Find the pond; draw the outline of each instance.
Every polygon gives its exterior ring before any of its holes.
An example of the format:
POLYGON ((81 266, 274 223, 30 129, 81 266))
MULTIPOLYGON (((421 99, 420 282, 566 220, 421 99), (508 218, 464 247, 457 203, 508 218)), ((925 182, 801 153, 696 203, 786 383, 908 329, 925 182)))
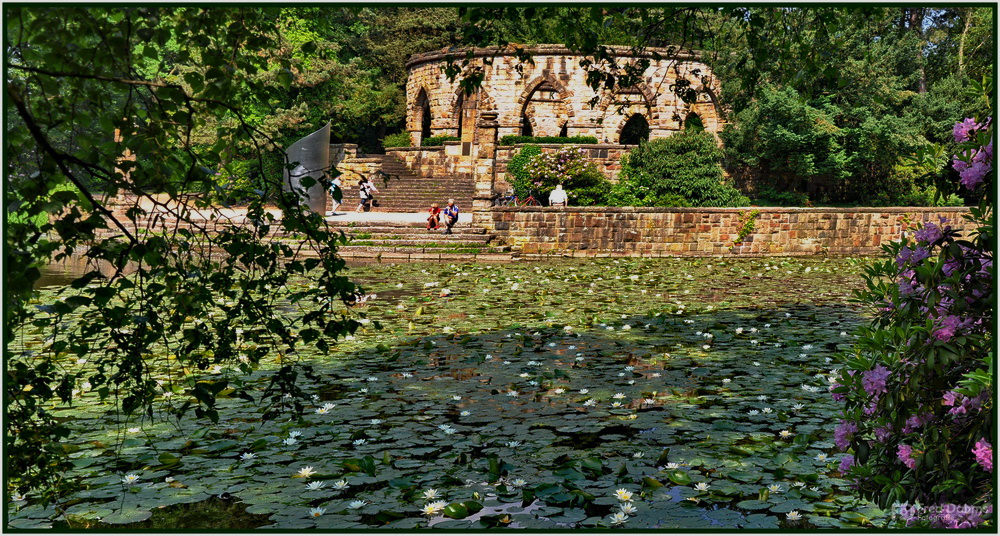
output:
MULTIPOLYGON (((851 347, 853 329, 866 319, 851 302, 865 259, 627 259, 559 260, 492 265, 465 263, 375 264, 351 267, 349 274, 375 296, 352 311, 373 321, 326 354, 299 352, 317 370, 318 380, 304 380, 306 414, 262 422, 259 407, 239 398, 220 398, 220 423, 191 418, 181 421, 123 419, 82 385, 73 404, 54 410, 73 427, 75 477, 85 484, 65 512, 72 522, 140 523, 158 509, 225 497, 272 529, 489 528, 562 529, 619 526, 629 529, 756 529, 842 527, 884 523, 890 513, 858 500, 841 474, 832 436, 839 405, 828 396, 836 352, 851 347)), ((162 383, 161 408, 188 400, 194 381, 239 376, 264 388, 267 366, 248 375, 225 366, 162 383)), ((56 513, 25 498, 8 507, 11 528, 52 528, 56 513)), ((68 359, 63 366, 86 370, 89 364, 68 359)), ((37 344, 41 334, 25 333, 26 346, 37 344)), ((44 288, 40 301, 51 300, 54 290, 44 288)))

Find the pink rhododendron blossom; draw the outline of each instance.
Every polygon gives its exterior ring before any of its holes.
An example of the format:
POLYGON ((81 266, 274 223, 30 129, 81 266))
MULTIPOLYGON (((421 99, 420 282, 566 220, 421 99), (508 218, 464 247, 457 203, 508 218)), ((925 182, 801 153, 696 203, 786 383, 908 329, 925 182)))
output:
POLYGON ((955 315, 949 315, 939 319, 939 328, 933 332, 933 336, 940 341, 946 342, 951 340, 959 329, 962 323, 960 318, 955 315))
POLYGON ((984 439, 982 439, 976 442, 975 448, 971 451, 976 456, 976 461, 988 472, 992 472, 993 464, 993 454, 991 444, 984 439))
POLYGON ((975 162, 960 172, 960 183, 969 190, 973 190, 982 183, 984 178, 992 168, 990 164, 983 162, 975 162))
POLYGON ((839 467, 839 471, 843 473, 848 472, 854 464, 854 456, 849 454, 843 457, 840 462, 839 467))
POLYGON ((983 126, 975 121, 973 118, 966 118, 964 121, 956 123, 953 128, 953 135, 956 142, 961 143, 969 140, 972 135, 983 126))
POLYGON ((859 430, 855 423, 845 420, 841 420, 834 433, 834 438, 836 446, 842 451, 847 449, 854 434, 859 430))
POLYGON ((890 370, 882 365, 878 365, 874 369, 863 373, 862 384, 866 392, 870 395, 876 397, 880 393, 887 393, 886 380, 890 374, 890 370))
POLYGON ((903 444, 900 444, 897 451, 897 456, 899 460, 903 462, 908 468, 913 469, 916 465, 916 459, 912 457, 913 451, 911 446, 903 444))

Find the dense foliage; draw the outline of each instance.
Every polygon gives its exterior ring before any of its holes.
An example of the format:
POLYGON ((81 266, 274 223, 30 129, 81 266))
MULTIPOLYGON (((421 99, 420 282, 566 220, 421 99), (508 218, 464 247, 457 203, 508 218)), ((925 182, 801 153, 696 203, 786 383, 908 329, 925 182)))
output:
POLYGON ((558 184, 562 184, 568 195, 570 205, 581 206, 604 205, 607 201, 611 185, 597 167, 589 158, 588 151, 577 147, 568 146, 560 148, 554 152, 543 152, 530 158, 524 166, 523 171, 530 183, 530 190, 544 203, 550 193, 558 184))
POLYGON ((381 141, 382 146, 386 148, 397 147, 411 147, 411 138, 409 133, 404 131, 394 134, 386 135, 381 141))
POLYGON ((531 177, 527 171, 526 167, 531 159, 542 153, 540 146, 528 144, 521 147, 515 155, 511 158, 507 164, 507 181, 512 186, 515 195, 522 199, 526 199, 534 187, 531 177))
POLYGON ((536 144, 594 144, 598 143, 597 138, 592 136, 572 136, 568 137, 546 136, 532 136, 510 135, 506 135, 500 138, 499 145, 536 144))
POLYGON ((724 178, 721 162, 722 153, 714 136, 709 132, 687 129, 666 138, 657 139, 641 144, 623 157, 618 183, 613 187, 610 200, 612 204, 623 206, 705 206, 718 207, 747 206, 750 202, 724 178))
POLYGON ((343 236, 328 229, 321 215, 300 208, 295 194, 280 191, 281 173, 265 173, 262 151, 276 142, 248 117, 263 103, 280 101, 300 65, 296 57, 258 53, 279 48, 280 10, 224 10, 195 8, 113 7, 40 9, 22 6, 5 8, 6 98, 12 109, 5 138, 7 214, 16 213, 5 226, 4 388, 6 407, 5 468, 12 488, 46 502, 78 484, 63 478, 71 461, 61 443, 69 428, 50 411, 54 404, 70 402, 84 383, 123 416, 153 415, 153 404, 163 388, 149 373, 155 367, 164 367, 183 396, 166 403, 165 413, 175 420, 189 415, 215 421, 219 395, 250 397, 241 381, 228 377, 198 382, 189 372, 226 364, 249 373, 262 359, 284 356, 268 387, 254 400, 263 419, 303 407, 284 396, 298 393, 295 380, 309 369, 297 366, 296 349, 310 347, 324 352, 358 327, 343 304, 353 301, 356 289, 341 273, 345 263, 335 255, 343 236), (261 189, 247 207, 247 218, 208 232, 189 216, 193 209, 225 222, 223 211, 204 202, 226 189, 225 162, 248 147, 255 147, 261 189), (38 303, 33 288, 45 264, 81 254, 89 270, 53 300, 38 303), (27 329, 42 336, 46 343, 32 347, 16 345, 27 329), (286 285, 291 277, 308 273, 313 285, 293 291, 286 285), (85 375, 63 365, 69 360, 93 365, 85 375), (263 202, 271 198, 282 212, 280 222, 263 202), (295 248, 281 235, 296 235, 295 248), (79 318, 71 325, 64 324, 68 314, 79 318), (167 196, 151 196, 152 189, 165 191, 167 196), (162 351, 149 353, 155 343, 162 351))
POLYGON ((952 159, 953 168, 960 173, 960 187, 980 200, 967 217, 965 237, 945 221, 923 223, 910 235, 885 247, 889 258, 870 267, 866 273, 867 288, 858 298, 874 310, 875 321, 861 331, 856 348, 848 355, 831 391, 835 399, 845 401, 844 417, 836 431, 837 447, 852 452, 843 458, 841 469, 856 479, 861 495, 884 505, 906 503, 901 512, 908 526, 943 528, 973 528, 986 522, 993 524, 993 445, 996 437, 993 393, 995 333, 994 244, 995 172, 993 168, 993 126, 990 118, 979 122, 969 117, 954 126, 953 135, 960 150, 952 159))

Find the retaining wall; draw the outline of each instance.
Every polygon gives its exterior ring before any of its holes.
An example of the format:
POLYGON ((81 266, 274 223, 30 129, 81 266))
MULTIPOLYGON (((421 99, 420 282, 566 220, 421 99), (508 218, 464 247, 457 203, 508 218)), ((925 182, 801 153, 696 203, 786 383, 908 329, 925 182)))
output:
POLYGON ((559 254, 577 256, 738 256, 865 255, 880 254, 881 245, 897 239, 926 221, 938 223, 940 217, 947 217, 952 228, 963 229, 968 223, 961 216, 968 212, 965 207, 819 208, 754 207, 750 208, 667 208, 589 207, 546 208, 540 207, 497 207, 475 213, 475 223, 489 229, 503 242, 519 248, 523 254, 559 254))

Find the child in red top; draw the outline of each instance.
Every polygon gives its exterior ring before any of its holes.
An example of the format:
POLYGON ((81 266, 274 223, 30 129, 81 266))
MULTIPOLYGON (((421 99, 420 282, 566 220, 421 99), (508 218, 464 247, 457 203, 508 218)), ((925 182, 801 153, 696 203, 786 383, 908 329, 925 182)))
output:
POLYGON ((428 210, 429 214, 430 214, 427 220, 428 224, 427 229, 438 229, 440 220, 440 214, 441 210, 436 202, 428 210))

